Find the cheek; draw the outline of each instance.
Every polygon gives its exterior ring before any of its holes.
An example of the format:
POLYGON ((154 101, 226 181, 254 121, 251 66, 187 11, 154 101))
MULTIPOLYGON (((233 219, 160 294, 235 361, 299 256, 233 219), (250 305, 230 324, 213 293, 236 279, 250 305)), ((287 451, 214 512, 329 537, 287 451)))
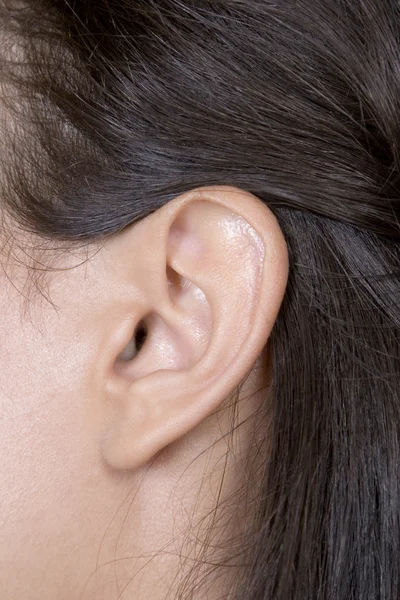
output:
MULTIPOLYGON (((88 375, 87 350, 84 344, 84 333, 79 339, 73 324, 49 306, 36 315, 22 316, 20 299, 10 300, 11 291, 0 288, 0 428, 0 450, 1 464, 0 487, 0 582, 26 580, 31 587, 44 581, 44 572, 51 570, 51 577, 65 576, 70 570, 78 575, 83 562, 78 560, 79 549, 90 543, 97 549, 96 515, 95 489, 101 497, 99 486, 100 474, 93 436, 88 435, 89 409, 88 375), (93 519, 87 519, 89 510, 93 519)), ((18 588, 20 596, 14 591, 13 597, 28 597, 18 588)), ((61 597, 55 590, 54 597, 61 597)))
POLYGON ((0 321, 0 334, 3 341, 0 350, 0 403, 1 411, 0 434, 0 444, 2 460, 2 484, 0 492, 1 507, 7 506, 8 510, 1 515, 9 524, 13 518, 20 520, 24 515, 25 504, 29 503, 30 517, 39 508, 40 502, 35 507, 35 501, 44 490, 44 486, 53 487, 65 462, 62 452, 64 444, 68 444, 68 437, 76 435, 75 428, 71 429, 71 418, 74 411, 73 392, 59 377, 63 372, 58 360, 58 348, 54 346, 54 340, 42 335, 29 319, 23 320, 17 303, 12 303, 9 309, 3 312, 0 321))

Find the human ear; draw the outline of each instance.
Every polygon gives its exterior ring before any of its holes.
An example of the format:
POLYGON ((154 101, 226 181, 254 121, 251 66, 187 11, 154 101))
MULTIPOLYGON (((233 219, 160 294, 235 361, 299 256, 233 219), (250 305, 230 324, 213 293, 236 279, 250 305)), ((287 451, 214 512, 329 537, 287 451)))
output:
POLYGON ((238 188, 223 186, 196 188, 176 198, 149 216, 121 232, 105 246, 108 268, 112 267, 114 273, 109 282, 110 298, 118 307, 110 312, 101 363, 96 371, 98 379, 96 389, 100 390, 100 435, 103 458, 114 469, 134 469, 144 464, 165 447, 187 434, 217 409, 248 373, 268 340, 283 298, 288 274, 288 258, 285 240, 274 215, 258 198, 238 188), (139 348, 135 348, 135 337, 140 341, 139 348))

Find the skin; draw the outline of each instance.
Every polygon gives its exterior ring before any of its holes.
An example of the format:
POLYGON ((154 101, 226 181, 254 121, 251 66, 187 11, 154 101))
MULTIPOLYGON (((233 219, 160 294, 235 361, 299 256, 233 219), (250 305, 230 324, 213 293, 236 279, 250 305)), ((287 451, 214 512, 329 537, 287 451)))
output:
MULTIPOLYGON (((37 293, 26 299, 32 274, 25 268, 23 250, 3 251, 0 293, 0 442, 2 461, 0 496, 0 583, 2 600, 74 600, 91 598, 135 600, 175 598, 186 575, 196 564, 199 581, 204 573, 201 560, 219 557, 216 546, 229 548, 240 536, 245 519, 235 500, 242 484, 252 478, 249 459, 254 451, 255 422, 251 417, 265 399, 268 358, 264 351, 284 294, 288 268, 286 244, 274 216, 257 198, 237 188, 215 187, 190 191, 95 249, 84 264, 75 253, 65 251, 52 262, 58 268, 44 275, 50 302, 37 293), (132 333, 142 317, 148 329, 146 343, 137 355, 130 356, 132 333), (230 438, 232 392, 250 372, 241 390, 237 423, 243 423, 230 438), (217 516, 207 554, 201 554, 213 517, 217 516), (213 514, 217 496, 222 509, 213 514)), ((210 575, 199 597, 217 600, 227 591, 238 570, 223 567, 210 575)))

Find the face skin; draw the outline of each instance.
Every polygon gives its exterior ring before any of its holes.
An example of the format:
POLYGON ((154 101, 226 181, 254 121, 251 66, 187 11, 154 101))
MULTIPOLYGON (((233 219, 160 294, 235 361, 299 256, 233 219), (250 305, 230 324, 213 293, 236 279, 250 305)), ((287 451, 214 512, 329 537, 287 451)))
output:
MULTIPOLYGON (((265 376, 268 366, 262 349, 267 341, 282 300, 287 276, 287 254, 279 227, 267 208, 253 196, 233 188, 201 188, 201 194, 190 192, 105 243, 82 264, 77 252, 59 255, 55 272, 44 274, 51 303, 38 294, 31 294, 29 271, 9 253, 3 252, 0 292, 0 442, 2 461, 0 495, 0 583, 2 600, 74 600, 91 598, 135 600, 175 598, 185 576, 202 557, 202 543, 211 524, 218 493, 223 507, 216 523, 207 558, 218 556, 216 547, 240 534, 240 512, 235 503, 235 492, 251 475, 248 464, 254 448, 254 421, 249 418, 265 399, 265 376), (149 335, 139 355, 123 362, 117 358, 130 342, 135 327, 144 316, 149 335), (237 423, 244 422, 231 439, 230 394, 255 364, 242 389, 237 423)), ((210 577, 209 599, 216 600, 228 589, 232 568, 210 577)), ((197 570, 199 580, 205 571, 197 570)))

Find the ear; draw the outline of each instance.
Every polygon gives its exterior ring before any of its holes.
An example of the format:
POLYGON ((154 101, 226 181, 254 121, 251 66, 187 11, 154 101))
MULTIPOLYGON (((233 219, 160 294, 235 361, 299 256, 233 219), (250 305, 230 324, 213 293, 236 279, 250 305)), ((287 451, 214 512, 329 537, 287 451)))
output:
POLYGON ((272 329, 284 294, 288 271, 288 256, 284 237, 272 212, 256 197, 238 188, 216 186, 199 188, 176 198, 146 218, 124 230, 107 244, 108 262, 114 273, 109 285, 111 299, 120 304, 120 309, 109 313, 117 315, 121 323, 109 322, 110 337, 104 340, 102 366, 98 371, 99 385, 102 392, 102 452, 107 463, 115 469, 133 469, 144 464, 162 449, 188 433, 215 411, 249 372, 266 343, 272 329))

